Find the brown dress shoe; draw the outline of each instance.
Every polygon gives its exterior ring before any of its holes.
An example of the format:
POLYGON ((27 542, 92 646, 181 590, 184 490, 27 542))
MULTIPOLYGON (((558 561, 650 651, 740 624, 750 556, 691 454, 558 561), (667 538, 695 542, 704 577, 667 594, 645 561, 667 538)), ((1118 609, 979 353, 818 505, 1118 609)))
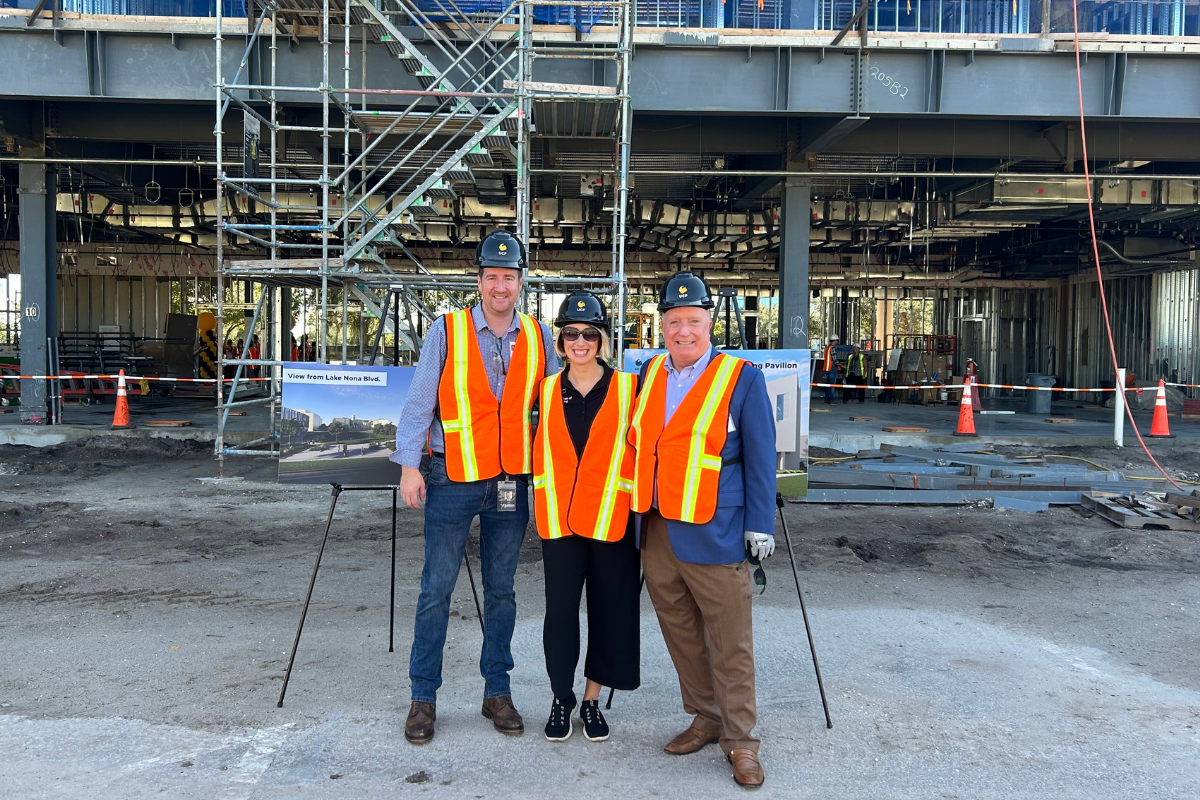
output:
POLYGON ((492 721, 496 730, 507 735, 521 735, 524 731, 523 719, 514 706, 510 695, 493 698, 486 698, 483 702, 481 714, 492 721))
POLYGON ((436 708, 435 703, 412 701, 405 726, 405 738, 412 744, 424 744, 432 740, 435 732, 436 708))
POLYGON ((752 749, 735 749, 729 752, 728 758, 733 767, 733 776, 736 783, 741 786, 748 788, 758 788, 764 783, 765 776, 756 754, 752 749))
POLYGON ((708 744, 717 742, 720 737, 700 730, 694 726, 691 726, 668 743, 664 748, 667 753, 678 755, 690 754, 696 752, 708 744))

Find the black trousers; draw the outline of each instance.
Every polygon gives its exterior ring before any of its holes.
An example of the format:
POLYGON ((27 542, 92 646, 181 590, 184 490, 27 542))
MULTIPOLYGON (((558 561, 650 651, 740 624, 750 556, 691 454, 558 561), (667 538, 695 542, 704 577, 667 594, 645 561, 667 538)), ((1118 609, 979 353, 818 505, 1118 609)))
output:
POLYGON ((547 670, 554 696, 565 703, 575 704, 574 680, 580 649, 580 602, 586 584, 587 594, 588 638, 584 676, 604 686, 629 691, 640 686, 640 559, 631 525, 620 541, 606 542, 575 536, 542 541, 546 604, 543 639, 547 670))
POLYGON ((849 403, 851 398, 852 393, 859 402, 864 402, 866 393, 865 387, 867 383, 866 378, 861 376, 845 377, 842 383, 847 384, 852 384, 861 388, 843 388, 843 403, 849 403))

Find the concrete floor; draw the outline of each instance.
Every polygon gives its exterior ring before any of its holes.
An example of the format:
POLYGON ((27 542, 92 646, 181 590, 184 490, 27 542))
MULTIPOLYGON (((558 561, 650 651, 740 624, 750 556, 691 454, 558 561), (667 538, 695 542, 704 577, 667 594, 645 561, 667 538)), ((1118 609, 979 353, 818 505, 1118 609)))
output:
MULTIPOLYGON (((215 485, 197 482, 214 468, 201 448, 157 460, 144 451, 127 463, 88 444, 58 463, 20 448, 0 447, 0 778, 13 798, 292 798, 422 796, 456 798, 741 796, 718 749, 671 758, 660 747, 686 725, 671 665, 648 600, 642 599, 642 689, 619 694, 608 717, 615 734, 609 742, 549 744, 539 735, 550 701, 541 655, 542 579, 539 543, 531 534, 519 567, 513 692, 530 730, 522 738, 502 738, 480 717, 479 630, 465 576, 455 593, 435 741, 418 749, 401 737, 408 697, 407 652, 421 560, 421 512, 401 509, 395 653, 387 652, 388 503, 384 494, 349 494, 341 501, 284 709, 274 704, 328 501, 327 488, 275 486, 268 460, 236 461, 243 482, 215 485)), ((1200 612, 1200 544, 1193 534, 1121 531, 1061 508, 1039 516, 987 509, 888 509, 789 507, 788 512, 835 724, 826 731, 789 567, 782 553, 768 560, 769 589, 754 602, 760 730, 767 781, 761 797, 1190 799, 1200 795, 1200 612)))

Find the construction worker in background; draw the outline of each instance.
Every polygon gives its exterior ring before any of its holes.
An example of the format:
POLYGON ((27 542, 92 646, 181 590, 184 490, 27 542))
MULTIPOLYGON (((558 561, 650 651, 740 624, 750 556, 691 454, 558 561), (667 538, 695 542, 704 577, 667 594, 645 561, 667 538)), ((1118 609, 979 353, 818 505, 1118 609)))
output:
MULTIPOLYGON (((226 338, 223 343, 222 353, 225 360, 233 359, 238 357, 235 353, 234 345, 231 339, 226 338)), ((235 373, 236 367, 227 365, 223 367, 222 377, 226 379, 232 379, 235 373)))
POLYGON ((584 736, 592 742, 609 739, 610 730, 598 704, 603 686, 630 691, 640 686, 640 560, 629 521, 634 459, 627 437, 636 395, 636 374, 614 371, 606 362, 612 357, 610 317, 602 302, 592 293, 581 291, 566 297, 553 324, 560 328, 555 349, 566 362, 564 371, 543 380, 539 393, 537 430, 534 443, 533 474, 535 518, 542 541, 546 608, 542 639, 553 699, 544 734, 549 741, 564 741, 572 735, 572 713, 577 704, 573 685, 580 652, 580 601, 586 582, 588 636, 584 675, 586 683, 580 711, 584 736))
MULTIPOLYGON (((840 341, 840 337, 836 334, 832 334, 829 338, 829 342, 825 347, 823 364, 824 382, 830 384, 838 383, 837 369, 836 365, 835 348, 840 341)), ((826 387, 824 391, 824 402, 828 405, 834 402, 835 395, 833 387, 826 387)))
POLYGON ((746 556, 762 559, 772 554, 776 491, 774 414, 762 372, 751 364, 715 350, 710 343, 712 298, 702 278, 680 271, 663 284, 659 308, 666 353, 649 360, 640 373, 640 392, 630 435, 636 451, 633 505, 646 584, 677 673, 685 712, 694 716, 691 725, 663 748, 673 755, 691 754, 716 740, 732 765, 734 780, 741 786, 759 787, 765 778, 757 756, 755 677, 753 643, 751 570, 746 556))
MULTIPOLYGON (((258 334, 252 336, 250 345, 248 351, 248 357, 252 360, 258 360, 261 354, 260 340, 258 334)), ((249 377, 256 378, 260 377, 260 367, 249 367, 249 377)))
POLYGON ((849 357, 846 365, 844 383, 854 385, 861 388, 851 388, 847 385, 842 391, 842 398, 843 404, 849 403, 851 394, 854 393, 859 403, 864 403, 866 390, 867 378, 866 358, 858 345, 854 345, 852 353, 849 357))
POLYGON ((451 601, 473 519, 480 517, 480 555, 484 600, 484 639, 480 661, 484 685, 482 712, 502 734, 520 735, 524 730, 523 720, 512 703, 509 673, 514 665, 510 646, 516 618, 515 572, 528 521, 528 475, 532 472, 533 442, 530 414, 540 380, 559 370, 549 327, 515 310, 521 295, 526 258, 523 244, 508 232, 496 231, 481 240, 475 256, 480 304, 441 316, 429 328, 397 428, 393 460, 403 466, 400 492, 409 507, 426 507, 424 523, 425 551, 409 667, 412 700, 405 726, 406 740, 423 745, 435 736, 436 694, 442 683, 442 665, 451 601))

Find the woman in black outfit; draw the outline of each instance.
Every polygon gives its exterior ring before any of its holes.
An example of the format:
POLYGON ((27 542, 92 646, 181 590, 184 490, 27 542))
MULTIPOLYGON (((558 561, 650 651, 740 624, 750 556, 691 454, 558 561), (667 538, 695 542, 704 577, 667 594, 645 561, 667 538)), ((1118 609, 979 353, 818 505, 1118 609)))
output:
POLYGON ((611 357, 608 313, 599 299, 588 292, 576 292, 565 300, 554 323, 560 330, 555 347, 567 365, 561 373, 544 379, 539 392, 539 421, 534 443, 534 499, 538 531, 543 540, 546 602, 543 642, 554 701, 544 734, 549 741, 564 741, 572 735, 571 715, 576 705, 574 682, 580 647, 579 605, 585 585, 587 592, 588 644, 584 670, 586 685, 580 711, 585 738, 597 742, 609 738, 609 729, 597 702, 603 685, 629 691, 640 686, 639 594, 639 554, 635 545, 629 509, 633 472, 633 451, 626 441, 636 393, 636 375, 614 371, 605 361, 611 357))

